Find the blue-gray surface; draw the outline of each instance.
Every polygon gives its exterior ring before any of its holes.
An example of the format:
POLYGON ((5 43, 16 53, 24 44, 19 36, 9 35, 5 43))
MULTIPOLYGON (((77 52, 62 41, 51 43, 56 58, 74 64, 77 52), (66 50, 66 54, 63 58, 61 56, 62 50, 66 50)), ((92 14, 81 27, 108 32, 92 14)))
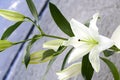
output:
MULTIPOLYGON (((22 44, 15 46, 5 51, 0 54, 0 80, 4 79, 2 80, 6 79, 7 75, 9 75, 10 70, 12 65, 13 65, 15 60, 16 60, 17 56, 18 56, 21 45, 22 44)), ((0 9, 5 9, 14 10, 19 12, 23 14, 32 18, 32 16, 25 1, 26 0, 1 0, 0 3, 0 9)), ((24 40, 29 34, 30 29, 32 28, 32 24, 28 23, 24 23, 11 35, 13 36, 10 36, 9 40, 12 41, 17 41, 24 40)), ((1 17, 0 18, 0 37, 4 31, 11 25, 15 23, 10 21, 9 21, 1 17)), ((35 4, 37 8, 38 12, 40 12, 45 4, 46 0, 40 0, 42 1, 36 0, 34 0, 35 4)))
MULTIPOLYGON (((81 22, 85 22, 86 20, 90 19, 93 14, 97 12, 100 12, 101 19, 98 22, 99 32, 103 35, 110 37, 113 31, 120 23, 120 1, 118 0, 51 0, 52 2, 56 4, 68 20, 69 20, 72 18, 74 18, 81 22)), ((19 51, 21 45, 18 45, 8 49, 0 54, 0 80, 40 80, 46 68, 47 63, 35 65, 30 65, 27 70, 26 70, 25 66, 21 63, 22 57, 22 56, 24 53, 24 48, 26 45, 18 52, 18 49, 19 51), (13 58, 14 60, 16 54, 18 54, 19 52, 19 54, 15 60, 13 62, 13 58), (11 64, 11 62, 15 63, 13 64, 11 64), (11 68, 10 67, 9 69, 10 65, 12 65, 11 68), (6 78, 5 75, 5 74, 7 74, 6 78), (9 73, 6 72, 8 71, 9 73)), ((51 34, 67 37, 66 35, 59 30, 54 22, 51 17, 49 11, 48 6, 43 10, 43 14, 41 15, 40 22, 42 28, 46 33, 51 34)), ((0 8, 5 9, 10 9, 18 11, 26 15, 31 17, 30 11, 28 10, 27 5, 25 2, 25 0, 1 0, 0 3, 0 8)), ((17 29, 9 39, 9 40, 14 41, 22 40, 25 39, 28 34, 30 30, 32 25, 29 23, 25 23, 21 25, 19 29, 17 29)), ((113 80, 110 71, 105 64, 102 63, 102 60, 101 63, 101 70, 97 75, 96 72, 92 80, 113 80)), ((64 53, 59 56, 59 57, 55 62, 52 68, 48 74, 47 76, 47 80, 57 80, 57 77, 55 73, 57 71, 59 71, 60 67, 60 65, 65 54, 66 53, 64 53)), ((0 36, 1 36, 5 29, 12 24, 14 23, 9 21, 8 21, 0 17, 0 36)), ((31 51, 32 52, 42 49, 42 43, 48 40, 48 38, 43 38, 43 39, 37 42, 36 42, 31 51)), ((36 6, 39 12, 42 9, 46 2, 46 0, 33 0, 36 4, 36 6)), ((120 68, 119 61, 120 63, 119 55, 113 55, 113 56, 109 58, 116 64, 119 70, 120 70, 120 68)), ((30 38, 33 34, 37 34, 39 32, 35 29, 34 29, 30 36, 30 38)), ((80 76, 77 80, 83 80, 80 76)))

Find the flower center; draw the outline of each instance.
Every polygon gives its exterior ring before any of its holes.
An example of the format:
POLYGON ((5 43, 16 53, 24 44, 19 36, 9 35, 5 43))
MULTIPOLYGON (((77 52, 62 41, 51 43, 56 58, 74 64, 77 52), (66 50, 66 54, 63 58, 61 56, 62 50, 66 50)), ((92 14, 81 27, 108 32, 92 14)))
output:
POLYGON ((96 40, 94 39, 89 38, 91 39, 88 39, 84 40, 78 39, 78 42, 83 41, 81 42, 85 42, 89 44, 91 44, 95 45, 100 43, 96 40))

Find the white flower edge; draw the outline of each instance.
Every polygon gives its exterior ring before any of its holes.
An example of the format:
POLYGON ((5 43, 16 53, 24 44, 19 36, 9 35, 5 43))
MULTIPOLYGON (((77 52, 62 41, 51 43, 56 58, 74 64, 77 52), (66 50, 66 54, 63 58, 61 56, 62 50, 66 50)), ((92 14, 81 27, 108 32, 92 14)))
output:
POLYGON ((82 63, 80 62, 76 63, 75 63, 63 70, 56 73, 58 75, 58 79, 61 80, 66 80, 77 75, 81 73, 81 71, 82 63))
POLYGON ((115 46, 120 49, 120 24, 115 30, 112 35, 111 38, 115 43, 115 46))
POLYGON ((48 41, 43 44, 43 48, 53 49, 53 50, 57 51, 60 46, 62 46, 62 45, 65 40, 59 39, 55 39, 57 40, 52 40, 48 41))

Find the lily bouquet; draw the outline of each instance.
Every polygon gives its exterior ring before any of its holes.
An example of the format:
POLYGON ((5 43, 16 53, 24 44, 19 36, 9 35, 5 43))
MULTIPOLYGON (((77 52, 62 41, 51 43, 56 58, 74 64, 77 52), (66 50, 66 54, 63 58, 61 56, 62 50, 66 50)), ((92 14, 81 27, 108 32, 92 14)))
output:
POLYGON ((95 13, 92 17, 93 18, 84 24, 81 23, 74 19, 72 19, 69 21, 68 22, 59 10, 53 3, 49 2, 49 8, 53 19, 62 32, 63 32, 70 37, 68 38, 67 38, 51 35, 45 33, 40 26, 39 22, 38 24, 39 19, 38 17, 38 13, 32 0, 26 0, 26 1, 31 12, 34 18, 34 20, 18 12, 14 11, 1 9, 0 12, 0 16, 1 16, 11 21, 15 21, 16 23, 9 27, 3 34, 0 41, 0 50, 1 52, 10 47, 19 44, 27 42, 29 42, 26 48, 26 51, 23 62, 27 68, 29 64, 38 64, 42 63, 47 62, 49 61, 46 72, 45 73, 42 79, 44 80, 45 78, 45 76, 56 59, 60 54, 67 49, 68 52, 65 57, 61 66, 61 70, 60 70, 55 74, 57 75, 59 80, 66 80, 72 77, 79 75, 79 74, 82 75, 85 80, 91 80, 94 73, 94 71, 98 73, 100 70, 100 59, 108 65, 108 67, 112 73, 113 75, 114 80, 120 80, 120 77, 119 72, 116 67, 111 61, 106 58, 107 57, 111 56, 116 53, 119 53, 120 49, 120 35, 119 37, 120 31, 120 26, 114 31, 111 37, 112 38, 109 38, 99 34, 99 32, 98 28, 96 24, 98 19, 100 19, 99 13, 95 13), (40 33, 36 35, 29 39, 17 42, 12 42, 7 40, 10 35, 20 26, 20 24, 24 23, 25 22, 31 22, 38 29, 40 33), (56 40, 51 40, 47 42, 43 43, 43 48, 46 48, 46 50, 42 50, 31 53, 30 50, 31 49, 33 44, 38 40, 43 38, 44 37, 54 38, 56 40), (70 63, 72 62, 76 62, 71 65, 67 67, 65 67, 66 63, 70 63), (100 56, 100 53, 105 55, 101 56, 100 56))

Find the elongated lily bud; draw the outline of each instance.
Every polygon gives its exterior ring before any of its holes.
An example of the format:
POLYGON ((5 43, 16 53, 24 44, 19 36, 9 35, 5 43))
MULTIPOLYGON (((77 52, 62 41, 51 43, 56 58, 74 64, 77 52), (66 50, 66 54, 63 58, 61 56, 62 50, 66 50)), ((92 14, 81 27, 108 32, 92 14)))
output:
POLYGON ((80 62, 73 64, 67 68, 61 71, 56 73, 58 75, 58 79, 61 80, 66 80, 77 75, 81 73, 81 66, 82 66, 81 62, 80 62))
POLYGON ((30 55, 30 60, 29 64, 37 64, 46 62, 52 59, 53 58, 53 54, 56 53, 52 50, 50 49, 48 50, 42 50, 35 52, 30 55))
POLYGON ((1 16, 9 20, 14 21, 24 21, 25 17, 24 15, 17 12, 16 11, 8 10, 1 9, 0 12, 0 16, 1 16))
POLYGON ((43 46, 43 48, 53 49, 53 50, 57 51, 59 47, 63 44, 64 40, 58 39, 54 40, 52 40, 44 43, 43 46))
POLYGON ((12 46, 14 44, 12 42, 5 40, 0 40, 0 52, 12 46))
POLYGON ((112 35, 111 39, 115 42, 115 46, 120 49, 120 24, 115 30, 112 35))

